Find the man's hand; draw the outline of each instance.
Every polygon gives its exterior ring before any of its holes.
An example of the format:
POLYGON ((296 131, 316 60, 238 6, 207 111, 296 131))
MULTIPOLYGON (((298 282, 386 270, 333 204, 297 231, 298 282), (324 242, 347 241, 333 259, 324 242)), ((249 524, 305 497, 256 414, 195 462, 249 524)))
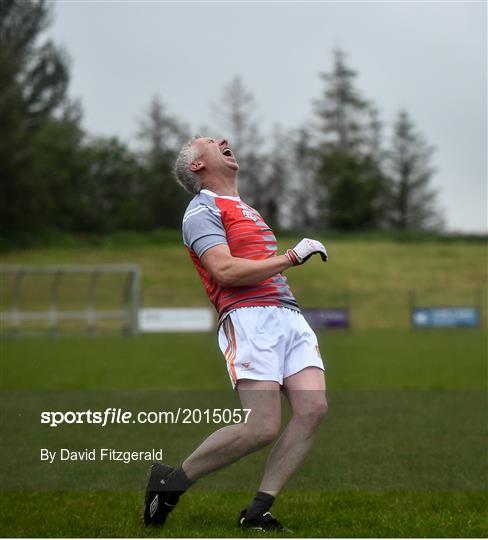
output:
POLYGON ((302 264, 306 261, 313 255, 317 253, 319 254, 325 263, 328 259, 327 250, 321 242, 312 239, 304 238, 292 249, 287 249, 286 255, 293 266, 302 264))

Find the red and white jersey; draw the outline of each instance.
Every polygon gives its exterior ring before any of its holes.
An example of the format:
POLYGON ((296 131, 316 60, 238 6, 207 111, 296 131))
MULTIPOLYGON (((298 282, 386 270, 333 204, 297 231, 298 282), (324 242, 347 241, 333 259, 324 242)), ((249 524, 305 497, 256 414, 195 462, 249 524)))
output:
POLYGON ((214 305, 219 315, 219 324, 228 313, 238 308, 254 306, 278 306, 300 311, 297 303, 283 274, 277 274, 254 285, 224 288, 220 287, 201 263, 200 259, 207 250, 219 244, 227 244, 232 256, 253 260, 261 260, 276 256, 277 252, 277 243, 274 234, 257 211, 243 202, 239 197, 221 196, 203 188, 191 201, 184 215, 182 227, 184 243, 198 272, 210 300, 214 305))

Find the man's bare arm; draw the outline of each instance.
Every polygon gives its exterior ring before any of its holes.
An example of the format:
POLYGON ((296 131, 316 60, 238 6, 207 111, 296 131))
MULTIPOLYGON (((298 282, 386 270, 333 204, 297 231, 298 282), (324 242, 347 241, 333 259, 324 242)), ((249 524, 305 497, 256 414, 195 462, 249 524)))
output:
POLYGON ((226 244, 220 244, 209 249, 202 255, 201 260, 203 265, 219 286, 226 288, 238 286, 254 285, 283 271, 292 266, 290 259, 285 255, 280 255, 261 260, 251 260, 232 256, 228 247, 226 244))

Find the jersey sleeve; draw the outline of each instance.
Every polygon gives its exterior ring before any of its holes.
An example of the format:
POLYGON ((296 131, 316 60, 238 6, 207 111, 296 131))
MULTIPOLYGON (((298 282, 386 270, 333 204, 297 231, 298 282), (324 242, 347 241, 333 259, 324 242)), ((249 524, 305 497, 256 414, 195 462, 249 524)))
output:
POLYGON ((225 230, 219 212, 207 206, 202 206, 188 212, 183 219, 183 239, 186 246, 197 254, 199 258, 210 248, 220 244, 227 244, 227 239, 225 230))

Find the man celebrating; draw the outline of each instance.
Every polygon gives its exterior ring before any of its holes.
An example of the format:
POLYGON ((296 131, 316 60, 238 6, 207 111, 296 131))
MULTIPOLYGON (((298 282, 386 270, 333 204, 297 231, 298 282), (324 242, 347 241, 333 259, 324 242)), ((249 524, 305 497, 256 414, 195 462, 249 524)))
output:
POLYGON ((278 437, 281 419, 280 389, 284 391, 292 409, 292 418, 270 452, 257 494, 246 509, 241 510, 238 522, 240 527, 264 530, 287 531, 272 515, 269 510, 279 492, 301 464, 312 446, 316 430, 327 410, 324 368, 315 334, 305 320, 282 272, 291 267, 302 264, 316 253, 327 262, 327 250, 316 240, 304 239, 283 255, 278 255, 276 238, 259 213, 239 198, 237 190, 236 178, 239 167, 227 140, 197 137, 183 147, 176 162, 175 170, 178 182, 188 191, 195 194, 183 217, 183 239, 208 295, 219 315, 218 341, 224 356, 233 388, 237 390, 243 408, 251 409, 247 422, 223 427, 211 435, 176 468, 161 464, 153 464, 146 492, 144 519, 146 525, 163 525, 182 494, 201 477, 226 466, 274 441, 278 437))

